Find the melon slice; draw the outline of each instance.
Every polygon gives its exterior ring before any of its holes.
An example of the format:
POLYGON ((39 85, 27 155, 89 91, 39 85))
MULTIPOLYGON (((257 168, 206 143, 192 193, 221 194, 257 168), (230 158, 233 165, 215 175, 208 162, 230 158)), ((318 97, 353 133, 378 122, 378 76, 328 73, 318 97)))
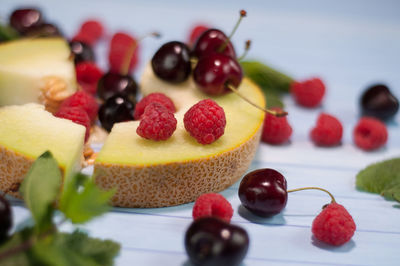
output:
MULTIPOLYGON (((25 175, 36 158, 46 151, 50 150, 58 163, 64 175, 67 176, 74 171, 79 171, 85 134, 85 127, 74 123, 72 121, 55 117, 50 113, 44 110, 44 106, 38 104, 32 103, 23 105, 8 106, 0 107, 0 191, 8 190, 12 184, 21 183, 25 175)), ((9 193, 15 196, 19 196, 18 193, 9 193)))
MULTIPOLYGON (((175 116, 178 122, 177 128, 171 138, 166 141, 158 142, 144 139, 135 134, 139 122, 135 121, 116 124, 106 141, 95 162, 95 175, 97 184, 106 190, 117 186, 117 191, 112 201, 115 206, 128 207, 158 207, 176 205, 193 201, 200 195, 204 193, 221 191, 236 182, 247 170, 256 151, 259 141, 264 117, 264 113, 249 104, 233 93, 212 98, 225 109, 227 124, 224 135, 215 142, 209 145, 203 145, 196 142, 183 127, 183 116, 189 108, 200 100, 211 97, 200 92, 191 80, 177 86, 162 81, 154 75, 150 66, 145 69, 141 82, 141 88, 144 95, 154 92, 163 92, 173 100, 177 108, 175 116)), ((265 106, 264 96, 259 88, 247 79, 244 79, 239 89, 247 97, 260 106, 265 106)))
POLYGON ((49 109, 76 91, 77 87, 74 64, 68 44, 64 39, 58 38, 39 38, 35 39, 23 39, 0 44, 0 106, 36 102, 45 104, 50 107, 49 109))

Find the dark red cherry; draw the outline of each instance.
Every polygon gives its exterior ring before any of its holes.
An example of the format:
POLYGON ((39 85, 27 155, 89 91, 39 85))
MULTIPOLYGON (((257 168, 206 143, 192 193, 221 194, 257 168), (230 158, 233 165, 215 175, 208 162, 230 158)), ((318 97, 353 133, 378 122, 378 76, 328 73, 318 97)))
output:
POLYGON ((249 244, 249 238, 247 232, 240 227, 229 224, 215 217, 205 217, 194 220, 187 230, 185 236, 185 248, 190 260, 193 265, 213 266, 230 265, 228 266, 240 265, 248 250, 249 244))
POLYGON ((398 99, 394 96, 386 85, 381 84, 378 84, 368 87, 365 92, 362 94, 360 102, 361 107, 363 116, 372 116, 378 118, 382 120, 387 120, 391 118, 396 114, 399 109, 399 103, 398 99))
POLYGON ((239 63, 233 58, 229 56, 222 54, 215 53, 208 56, 201 58, 198 62, 194 70, 193 75, 194 80, 198 88, 207 94, 214 95, 218 95, 226 93, 231 91, 227 85, 230 84, 236 88, 240 85, 243 75, 242 69, 239 63))
POLYGON ((151 61, 152 68, 156 76, 163 80, 173 83, 179 83, 185 81, 189 76, 191 72, 190 52, 188 46, 181 42, 176 41, 172 41, 165 44, 160 47, 153 57, 151 61))
POLYGON ((203 58, 202 57, 210 55, 214 53, 220 53, 231 57, 236 59, 236 54, 233 46, 231 42, 229 41, 227 36, 221 31, 217 29, 209 29, 202 33, 195 44, 193 49, 192 54, 199 59, 203 58))
POLYGON ((12 223, 12 218, 10 205, 6 198, 4 196, 0 195, 0 243, 6 239, 8 235, 9 230, 11 229, 12 223))
POLYGON ((275 170, 267 168, 256 170, 247 174, 241 181, 238 193, 243 206, 255 214, 264 217, 272 216, 281 212, 285 208, 287 201, 287 184, 286 180, 282 174, 275 170))
POLYGON ((40 11, 36 9, 30 8, 26 9, 18 9, 14 11, 13 12, 10 17, 10 25, 20 33, 22 34, 27 30, 32 27, 37 26, 43 23, 42 15, 40 11))
POLYGON ((135 106, 135 103, 130 101, 122 95, 115 95, 106 101, 100 106, 98 116, 99 114, 99 120, 103 128, 107 130, 107 131, 111 131, 112 128, 115 123, 129 121, 134 119, 133 115, 135 106))
POLYGON ((95 56, 93 51, 91 47, 87 44, 83 42, 79 41, 71 41, 70 44, 71 51, 74 56, 74 60, 75 64, 85 61, 95 61, 95 56))
POLYGON ((123 75, 116 73, 108 72, 101 77, 98 83, 97 91, 98 95, 102 100, 106 100, 113 96, 117 94, 123 95, 124 97, 128 99, 132 102, 135 102, 138 89, 138 86, 135 80, 129 75, 123 75))
POLYGON ((62 36, 61 32, 58 27, 53 24, 47 23, 43 23, 45 24, 36 25, 29 28, 24 32, 24 36, 31 37, 57 37, 62 36))

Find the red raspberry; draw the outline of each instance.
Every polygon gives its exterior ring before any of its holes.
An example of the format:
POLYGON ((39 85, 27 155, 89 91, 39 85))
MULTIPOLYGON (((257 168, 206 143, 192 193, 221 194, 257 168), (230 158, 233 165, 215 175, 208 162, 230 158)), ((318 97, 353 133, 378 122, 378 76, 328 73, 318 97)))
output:
MULTIPOLYGON (((277 117, 271 114, 267 113, 264 119, 264 124, 262 134, 262 141, 271 144, 277 144, 275 145, 281 144, 287 142, 290 137, 292 133, 292 128, 289 124, 286 117, 277 117)), ((281 108, 276 107, 270 109, 274 110, 281 111, 281 108)))
POLYGON ((233 209, 231 205, 222 195, 215 193, 208 193, 206 194, 202 194, 196 201, 193 207, 192 213, 193 219, 197 219, 203 217, 212 216, 220 218, 224 220, 229 223, 233 215, 233 209))
POLYGON ((343 244, 349 241, 352 237, 356 229, 356 225, 352 217, 343 206, 334 202, 326 206, 321 212, 314 220, 312 226, 312 232, 317 239, 328 244, 338 246, 343 244))
POLYGON ((139 120, 142 115, 143 114, 145 109, 149 104, 153 102, 157 102, 167 108, 170 112, 175 113, 176 109, 171 99, 164 94, 162 93, 152 93, 143 98, 136 104, 134 114, 134 118, 135 120, 139 120))
POLYGON ((191 46, 193 46, 202 33, 209 29, 210 27, 203 24, 198 24, 200 25, 197 25, 191 29, 188 41, 188 45, 191 46))
POLYGON ((98 111, 99 107, 98 104, 93 96, 83 91, 78 91, 72 95, 62 102, 60 109, 63 109, 73 107, 80 107, 85 110, 89 117, 89 118, 93 124, 97 116, 98 111))
POLYGON ((90 120, 88 115, 84 109, 80 107, 72 107, 68 108, 62 108, 57 111, 55 115, 57 117, 66 119, 70 120, 75 123, 82 125, 86 128, 85 137, 85 143, 88 139, 90 134, 90 120))
POLYGON ((291 85, 291 93, 294 97, 297 103, 305 107, 316 107, 320 104, 325 93, 325 86, 323 82, 318 78, 313 78, 300 82, 295 81, 291 85))
MULTIPOLYGON (((128 73, 131 73, 136 66, 138 61, 138 49, 137 40, 131 36, 125 33, 117 32, 112 38, 110 46, 109 55, 108 60, 109 58, 110 72, 121 74, 120 73, 126 70, 121 68, 123 68, 126 60, 130 59, 126 59, 129 55, 130 49, 135 46, 135 49, 129 65, 128 73)), ((125 74, 127 73, 122 73, 125 74)))
POLYGON ((223 135, 226 124, 226 121, 224 109, 211 99, 206 99, 200 101, 196 104, 191 107, 184 115, 184 124, 185 128, 190 134, 193 137, 201 144, 209 144, 215 141, 223 135))
POLYGON ((103 73, 97 66, 94 62, 81 62, 76 65, 76 74, 78 83, 81 85, 82 89, 91 94, 96 94, 97 90, 97 84, 100 78, 102 77, 103 73))
POLYGON ((379 120, 375 118, 369 117, 362 117, 359 121, 355 128, 353 132, 353 136, 355 144, 360 148, 364 150, 368 151, 380 148, 387 142, 388 136, 388 132, 386 127, 384 123, 379 120))
POLYGON ((81 41, 86 43, 90 45, 92 45, 100 39, 104 34, 104 28, 100 21, 94 20, 87 20, 82 24, 79 32, 73 37, 73 41, 81 41))
POLYGON ((172 135, 176 128, 177 122, 175 118, 173 113, 171 112, 165 107, 159 103, 153 102, 148 105, 145 109, 143 114, 139 125, 136 131, 138 135, 144 138, 153 140, 158 141, 162 140, 166 140, 172 135))
POLYGON ((331 115, 325 113, 321 113, 318 117, 316 127, 314 127, 310 133, 311 138, 313 142, 317 145, 322 146, 333 146, 339 144, 341 140, 343 133, 343 129, 342 125, 338 119, 331 115))

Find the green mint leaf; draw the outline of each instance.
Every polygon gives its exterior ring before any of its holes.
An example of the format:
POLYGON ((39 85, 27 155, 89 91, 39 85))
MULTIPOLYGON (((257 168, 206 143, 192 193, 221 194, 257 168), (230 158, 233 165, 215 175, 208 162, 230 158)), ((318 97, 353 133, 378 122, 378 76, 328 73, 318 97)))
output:
POLYGON ((90 238, 87 234, 77 231, 70 233, 58 233, 53 236, 52 237, 51 241, 44 240, 37 243, 33 248, 33 253, 39 264, 44 265, 67 266, 103 266, 113 265, 113 260, 120 250, 120 245, 110 240, 102 240, 94 238, 90 238))
POLYGON ((39 157, 37 159, 33 164, 25 177, 20 189, 26 204, 31 212, 35 222, 35 226, 39 232, 42 232, 50 227, 52 223, 52 215, 54 210, 53 206, 55 202, 60 189, 62 177, 57 161, 53 157, 51 153, 47 151, 39 157))
POLYGON ((356 177, 356 186, 358 189, 366 191, 383 195, 386 199, 391 200, 395 200, 399 201, 400 197, 400 157, 392 159, 377 163, 371 165, 359 172, 356 177))
POLYGON ((108 211, 110 207, 108 203, 115 192, 115 190, 106 191, 100 190, 94 182, 93 178, 87 178, 84 182, 82 187, 79 187, 78 183, 84 179, 81 174, 77 174, 73 179, 70 186, 68 194, 67 201, 62 206, 61 210, 66 217, 70 219, 72 223, 84 223, 90 220, 95 217, 100 215, 108 211))
MULTIPOLYGON (((277 95, 289 92, 290 88, 290 84, 294 81, 292 78, 258 61, 242 61, 240 63, 243 69, 245 75, 253 81, 266 93, 271 92, 277 95)), ((267 101, 268 104, 268 98, 267 101)))
POLYGON ((5 41, 17 39, 19 36, 18 32, 10 26, 2 25, 0 23, 0 40, 4 40, 5 41))
POLYGON ((0 266, 16 266, 14 265, 22 266, 28 266, 33 265, 31 257, 28 252, 19 252, 1 259, 2 256, 21 245, 25 242, 31 237, 33 232, 32 228, 26 228, 22 230, 13 234, 5 243, 1 243, 0 248, 0 266))

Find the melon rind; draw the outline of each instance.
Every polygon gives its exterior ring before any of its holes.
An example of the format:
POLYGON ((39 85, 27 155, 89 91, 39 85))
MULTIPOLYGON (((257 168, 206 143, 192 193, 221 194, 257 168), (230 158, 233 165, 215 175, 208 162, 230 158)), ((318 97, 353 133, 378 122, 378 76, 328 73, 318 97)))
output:
POLYGON ((136 166, 101 163, 96 164, 95 171, 96 183, 105 190, 117 187, 117 192, 112 199, 112 205, 120 207, 134 207, 147 208, 172 206, 195 201, 202 193, 217 192, 224 190, 236 182, 247 170, 254 156, 260 140, 261 132, 261 127, 252 137, 240 146, 230 151, 222 153, 218 155, 203 159, 147 166, 136 166))
MULTIPOLYGON (((58 163, 63 176, 69 176, 71 173, 76 172, 81 168, 81 159, 86 128, 81 125, 76 124, 69 120, 55 117, 50 113, 44 110, 44 106, 33 103, 17 106, 8 106, 0 108, 0 141, 0 191, 8 191, 12 185, 21 183, 32 164, 37 158, 46 151, 50 151, 58 163)), ((9 192, 12 196, 20 197, 19 192, 9 192)))

